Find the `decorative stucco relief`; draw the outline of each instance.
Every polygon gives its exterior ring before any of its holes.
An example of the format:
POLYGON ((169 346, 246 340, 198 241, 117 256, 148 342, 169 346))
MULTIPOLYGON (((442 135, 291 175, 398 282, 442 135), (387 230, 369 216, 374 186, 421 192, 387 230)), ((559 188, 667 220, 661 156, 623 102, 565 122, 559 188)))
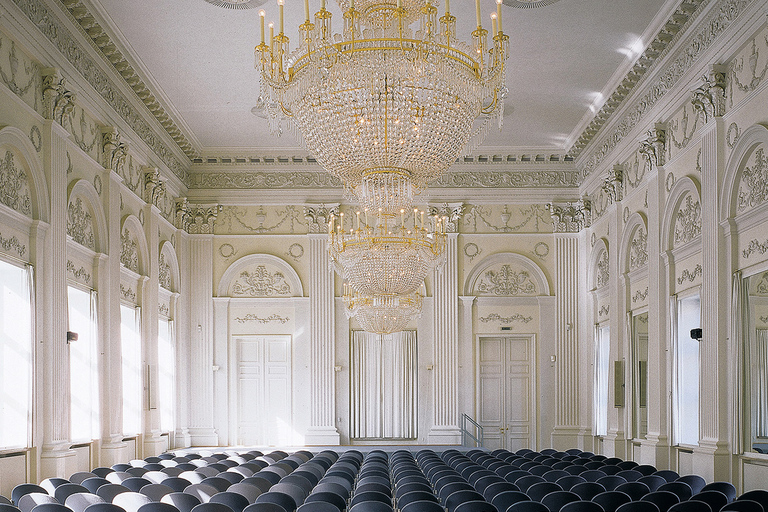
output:
POLYGON ((92 215, 84 205, 83 200, 77 196, 74 201, 69 203, 67 214, 67 234, 77 243, 92 250, 96 250, 95 243, 95 238, 92 215))
POLYGON ((757 294, 762 295, 768 295, 768 271, 761 276, 759 280, 755 286, 755 290, 757 294))
POLYGON ((683 270, 680 276, 677 280, 678 285, 682 285, 686 281, 690 282, 690 283, 694 282, 696 278, 701 276, 703 272, 702 264, 697 264, 692 272, 687 269, 683 270))
POLYGON ((649 292, 649 288, 647 286, 644 291, 639 290, 633 295, 631 301, 632 299, 633 304, 638 302, 642 302, 646 300, 648 296, 649 292))
POLYGON ((32 213, 32 205, 27 172, 24 168, 15 164, 14 159, 14 154, 11 150, 6 150, 4 157, 0 162, 0 202, 22 214, 31 217, 32 213))
POLYGON ((610 306, 608 305, 603 305, 600 309, 598 313, 599 318, 600 317, 607 316, 610 312, 610 306))
POLYGON ((756 207, 768 202, 768 158, 765 154, 765 148, 761 145, 749 159, 748 163, 741 173, 738 196, 737 206, 737 210, 740 214, 745 211, 756 207))
POLYGON ((135 291, 129 286, 127 287, 121 283, 119 287, 120 294, 122 298, 130 302, 135 303, 137 295, 135 291))
POLYGON ((632 271, 647 265, 649 257, 648 252, 647 233, 643 227, 639 227, 636 231, 630 243, 629 252, 629 270, 632 271))
POLYGON ((496 313, 491 313, 485 317, 480 317, 479 320, 484 323, 493 322, 498 322, 503 324, 507 324, 515 322, 519 322, 528 323, 533 320, 533 316, 525 316, 519 313, 504 317, 496 313))
POLYGON ((511 296, 529 296, 537 294, 536 284, 532 281, 528 272, 524 270, 514 270, 511 265, 502 265, 498 268, 485 271, 475 285, 475 292, 480 295, 511 296))
POLYGON ((675 150, 680 150, 686 148, 689 143, 693 138, 696 131, 703 122, 702 115, 695 111, 694 107, 689 101, 674 114, 667 124, 668 127, 667 134, 669 142, 668 147, 670 159, 675 154, 675 150))
POLYGON ((16 236, 12 236, 9 238, 4 238, 0 232, 0 246, 6 251, 13 251, 17 253, 19 257, 23 258, 25 256, 27 249, 25 245, 20 242, 16 236))
MULTIPOLYGON (((68 27, 62 23, 46 1, 40 0, 11 0, 38 29, 62 54, 108 104, 182 181, 188 180, 185 166, 155 132, 155 131, 106 73, 102 71, 101 66, 90 57, 90 53, 74 36, 68 27)), ((76 13, 89 24, 89 29, 86 33, 105 54, 105 58, 116 65, 125 62, 127 67, 124 71, 132 70, 127 62, 122 57, 116 47, 79 0, 64 0, 65 6, 71 9, 70 14, 76 13)), ((191 148, 185 141, 182 131, 178 129, 167 114, 162 119, 162 109, 159 103, 155 100, 154 104, 150 103, 147 108, 155 114, 168 131, 171 126, 176 129, 175 139, 182 149, 191 148)), ((135 83, 143 85, 140 79, 135 83)))
POLYGON ((728 71, 729 106, 740 100, 746 95, 756 90, 765 79, 768 72, 768 29, 763 29, 760 33, 744 46, 731 61, 728 71))
POLYGON ((40 66, 21 52, 18 52, 14 41, 6 38, 0 33, 0 80, 16 95, 37 112, 42 114, 41 90, 40 85, 42 80, 40 66))
MULTIPOLYGON (((604 137, 583 167, 582 174, 586 177, 594 172, 605 157, 611 153, 616 146, 624 140, 635 127, 645 119, 646 115, 667 92, 675 86, 678 82, 710 47, 713 43, 747 7, 752 4, 752 0, 720 0, 715 8, 711 9, 698 32, 689 37, 686 41, 670 59, 657 58, 654 62, 665 62, 664 68, 660 70, 654 83, 644 94, 638 96, 626 111, 624 115, 604 137)), ((609 117, 598 115, 593 123, 598 124, 594 128, 590 125, 580 137, 571 153, 574 157, 588 144, 609 117)), ((682 14, 677 12, 672 16, 696 17, 698 10, 682 14)), ((683 29, 674 33, 684 33, 683 29)), ((637 61, 643 63, 642 58, 637 61)), ((648 66, 648 59, 644 64, 648 66)))
POLYGON ((758 239, 753 239, 749 244, 747 248, 742 251, 742 256, 746 259, 750 258, 752 254, 758 254, 762 255, 768 252, 768 239, 761 243, 758 239))
POLYGON ((120 261, 123 266, 132 271, 138 273, 139 271, 139 266, 138 243, 132 233, 126 227, 121 234, 121 246, 120 261))
POLYGON ((277 314, 273 314, 267 317, 260 317, 256 314, 250 313, 242 317, 236 317, 234 320, 240 323, 255 322, 263 324, 275 323, 284 324, 290 321, 290 317, 283 317, 277 314))
POLYGON ((682 206, 677 212, 675 218, 674 247, 682 245, 691 241, 700 236, 702 227, 701 206, 699 202, 694 200, 693 196, 688 194, 683 202, 682 206))
POLYGON ((264 297, 287 296, 291 296, 291 288, 289 284, 286 280, 284 274, 279 271, 270 272, 265 265, 260 265, 250 271, 246 270, 241 273, 232 286, 232 297, 264 297))
POLYGON ((172 291, 172 272, 170 264, 166 260, 165 252, 161 252, 159 259, 159 285, 163 288, 167 290, 172 291))
POLYGON ((610 279, 609 262, 609 257, 607 251, 603 250, 596 264, 596 286, 599 288, 604 286, 608 284, 610 279))
POLYGON ((306 233, 306 224, 303 220, 304 214, 300 206, 288 205, 281 208, 266 208, 261 205, 256 208, 233 206, 224 206, 222 211, 217 220, 217 232, 229 234, 242 233, 275 233, 279 232, 294 233, 306 233))
POLYGON ((518 232, 552 232, 552 223, 551 216, 543 205, 535 204, 530 206, 520 207, 513 207, 510 211, 510 206, 506 205, 501 209, 485 205, 467 205, 467 212, 464 216, 464 226, 468 232, 499 232, 503 233, 518 232))
POLYGON ((66 266, 67 272, 72 275, 75 280, 83 282, 86 284, 90 284, 91 276, 84 267, 80 266, 79 270, 72 261, 68 259, 66 266))
POLYGON ((641 183, 651 166, 648 160, 640 157, 642 156, 638 149, 623 165, 625 181, 628 187, 637 188, 641 183))

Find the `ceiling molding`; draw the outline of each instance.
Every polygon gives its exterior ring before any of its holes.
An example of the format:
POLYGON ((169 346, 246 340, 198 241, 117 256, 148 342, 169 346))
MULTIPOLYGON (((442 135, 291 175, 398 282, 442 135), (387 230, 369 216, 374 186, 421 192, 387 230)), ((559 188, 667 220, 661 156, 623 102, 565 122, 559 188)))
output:
POLYGON ((105 30, 82 0, 59 0, 64 6, 73 19, 83 29, 83 33, 93 42, 96 48, 113 67, 173 139, 182 151, 191 159, 197 156, 194 146, 161 104, 157 97, 147 85, 144 78, 138 74, 134 66, 126 57, 121 50, 123 44, 116 44, 112 37, 105 30))
POLYGON ((714 0, 683 0, 629 71, 577 139, 568 152, 570 156, 577 158, 592 141, 629 95, 635 91, 642 78, 670 51, 692 21, 701 10, 703 6, 714 0))
MULTIPOLYGON (((271 155, 259 154, 250 155, 234 153, 230 155, 210 155, 198 157, 192 160, 193 170, 201 171, 210 170, 211 166, 222 168, 250 167, 254 165, 319 165, 313 156, 305 154, 295 155, 275 154, 271 155)), ((530 152, 523 152, 512 154, 486 154, 468 155, 457 159, 454 165, 477 164, 532 165, 551 165, 562 166, 575 169, 574 159, 567 155, 555 153, 541 152, 534 150, 530 152)))
MULTIPOLYGON (((686 37, 685 43, 679 45, 655 76, 652 84, 644 88, 643 94, 637 94, 632 104, 622 109, 621 117, 613 120, 612 130, 601 135, 599 143, 589 140, 595 146, 590 149, 588 159, 580 165, 583 179, 590 176, 607 155, 611 153, 640 122, 644 120, 645 116, 667 92, 672 89, 683 75, 697 63, 699 56, 708 50, 717 37, 725 31, 754 0, 711 0, 717 2, 705 18, 698 25, 698 30, 686 37)), ((688 25, 693 21, 694 16, 688 16, 688 25)), ((661 62, 663 55, 659 55, 656 59, 661 62)), ((672 42, 677 42, 678 34, 672 42)), ((710 0, 701 0, 704 4, 710 0)), ((665 51, 673 47, 669 46, 665 51)), ((681 33, 686 31, 682 28, 681 33)))
MULTIPOLYGON (((153 128, 106 73, 102 69, 99 64, 89 57, 89 53, 79 40, 50 8, 44 0, 11 0, 49 42, 57 48, 61 54, 109 106, 112 110, 116 112, 182 182, 186 182, 189 162, 180 160, 172 148, 165 144, 153 128)), ((76 25, 84 31, 82 25, 76 25)))

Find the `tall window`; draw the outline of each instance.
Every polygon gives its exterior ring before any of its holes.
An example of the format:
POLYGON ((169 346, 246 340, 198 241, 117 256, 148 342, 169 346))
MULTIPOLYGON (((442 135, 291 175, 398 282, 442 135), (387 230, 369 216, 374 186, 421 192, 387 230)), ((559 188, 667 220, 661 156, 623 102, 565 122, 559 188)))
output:
POLYGON ((162 431, 172 431, 174 428, 175 406, 175 343, 174 322, 166 318, 160 317, 158 328, 158 368, 159 376, 158 380, 159 388, 159 404, 161 427, 162 431))
POLYGON ((30 405, 31 401, 32 345, 31 267, 21 267, 0 260, 0 448, 17 448, 29 446, 30 405))
POLYGON ((136 307, 121 304, 121 341, 122 363, 123 413, 123 434, 128 435, 134 435, 141 432, 142 418, 142 402, 141 339, 140 328, 141 324, 140 309, 136 307))
POLYGON ((71 436, 74 441, 88 441, 99 437, 99 406, 97 352, 97 326, 96 293, 69 286, 68 291, 68 329, 78 334, 78 339, 69 343, 70 362, 71 422, 71 436))
POLYGON ((750 380, 750 396, 752 419, 752 449, 764 453, 768 453, 768 329, 756 329, 751 339, 751 345, 749 354, 750 380))
POLYGON ((699 383, 699 370, 700 366, 699 351, 699 342, 691 338, 690 333, 691 329, 701 328, 701 308, 699 294, 682 298, 677 298, 676 305, 676 313, 677 325, 675 355, 675 377, 673 389, 673 400, 675 444, 697 445, 699 441, 699 406, 700 402, 699 383))
POLYGON ((607 435, 608 420, 609 390, 610 340, 610 327, 606 325, 596 328, 595 359, 594 413, 595 419, 595 435, 602 436, 607 435))

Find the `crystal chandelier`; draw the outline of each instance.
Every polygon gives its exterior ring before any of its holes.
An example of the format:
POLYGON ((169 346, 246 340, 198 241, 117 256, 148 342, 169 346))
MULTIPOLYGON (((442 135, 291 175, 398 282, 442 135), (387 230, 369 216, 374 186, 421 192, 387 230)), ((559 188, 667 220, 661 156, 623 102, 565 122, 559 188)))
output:
POLYGON ((338 0, 344 19, 342 32, 332 33, 331 16, 323 0, 319 11, 310 19, 309 0, 305 0, 305 22, 299 27, 300 42, 293 52, 284 31, 283 12, 284 0, 279 0, 279 33, 270 22, 268 42, 265 33, 265 12, 260 10, 261 42, 256 48, 256 67, 262 72, 258 106, 267 113, 272 131, 282 131, 281 120, 286 118, 294 132, 314 155, 320 165, 343 182, 347 196, 360 205, 355 217, 345 222, 342 215, 329 223, 329 253, 336 270, 345 281, 345 302, 349 316, 355 316, 366 330, 382 333, 396 332, 420 314, 422 301, 418 291, 429 270, 442 262, 445 249, 445 219, 424 217, 424 212, 413 211, 414 198, 430 181, 442 175, 464 150, 479 144, 493 119, 501 123, 506 89, 504 79, 509 37, 502 32, 500 0, 492 17, 491 45, 481 22, 480 0, 476 0, 477 28, 472 33, 472 45, 456 39, 456 17, 451 14, 449 0, 445 1, 445 14, 438 19, 438 10, 430 0, 338 0), (404 216, 413 212, 409 227, 404 216))

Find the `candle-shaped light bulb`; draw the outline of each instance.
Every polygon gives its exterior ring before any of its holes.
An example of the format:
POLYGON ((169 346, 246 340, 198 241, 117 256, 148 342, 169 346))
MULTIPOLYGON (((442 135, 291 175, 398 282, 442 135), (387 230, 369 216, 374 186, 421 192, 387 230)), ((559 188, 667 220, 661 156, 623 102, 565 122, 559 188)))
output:
POLYGON ((368 220, 368 209, 366 208, 364 209, 365 219, 365 224, 367 228, 369 223, 368 220))
POLYGON ((266 13, 263 9, 259 11, 260 21, 261 44, 263 45, 265 42, 265 17, 266 13))
POLYGON ((274 47, 274 23, 270 21, 269 26, 269 41, 270 51, 273 51, 274 47))
POLYGON ((309 22, 310 20, 309 0, 304 0, 305 14, 306 21, 309 22))
POLYGON ((326 10, 326 0, 321 0, 321 10, 326 10))
POLYGON ((282 34, 284 33, 284 0, 278 0, 279 12, 279 33, 282 34))
POLYGON ((445 0, 445 10, 446 14, 450 13, 450 0, 445 0))
POLYGON ((359 231, 360 227, 360 211, 356 211, 357 228, 359 231))
POLYGON ((416 231, 417 227, 417 216, 418 210, 416 207, 414 210, 413 223, 414 231, 416 231))
POLYGON ((405 228, 404 221, 404 214, 405 210, 401 208, 400 213, 401 227, 405 228))
POLYGON ((496 37, 497 31, 497 16, 496 12, 491 14, 492 28, 492 35, 496 37))
POLYGON ((481 13, 480 0, 476 0, 476 16, 478 28, 482 25, 481 20, 481 13))
POLYGON ((504 0, 496 0, 497 4, 497 14, 498 32, 503 32, 502 25, 502 1, 504 0))
POLYGON ((329 221, 328 226, 329 229, 328 230, 329 235, 333 234, 332 233, 332 221, 333 220, 329 221))
POLYGON ((424 211, 421 211, 421 224, 423 230, 424 228, 424 211))

